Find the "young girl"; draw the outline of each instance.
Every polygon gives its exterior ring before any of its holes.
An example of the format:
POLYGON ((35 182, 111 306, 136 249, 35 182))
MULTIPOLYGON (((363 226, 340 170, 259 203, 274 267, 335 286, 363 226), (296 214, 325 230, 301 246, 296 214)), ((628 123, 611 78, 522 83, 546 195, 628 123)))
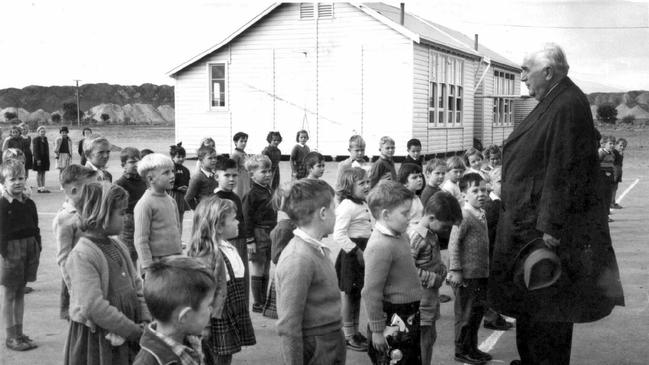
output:
POLYGON ((10 148, 17 148, 22 150, 22 143, 21 131, 18 126, 12 126, 10 130, 9 135, 4 141, 2 147, 3 152, 10 148))
POLYGON ((132 363, 139 349, 138 343, 143 331, 143 323, 151 320, 148 310, 143 299, 142 282, 133 265, 128 250, 121 242, 111 237, 119 234, 123 226, 123 216, 128 204, 128 193, 121 187, 104 182, 93 182, 83 186, 79 202, 76 207, 81 221, 80 228, 84 233, 70 253, 66 262, 64 279, 70 291, 70 326, 64 352, 64 364, 95 365, 103 364, 124 365, 132 363))
POLYGON ((189 256, 197 257, 206 263, 214 272, 219 288, 216 293, 213 308, 213 316, 210 321, 209 334, 204 351, 208 357, 212 357, 212 363, 226 365, 231 363, 233 354, 241 351, 241 347, 254 345, 256 341, 249 313, 248 305, 244 291, 245 286, 244 279, 245 267, 235 247, 225 239, 237 237, 238 233, 238 222, 236 218, 236 207, 232 201, 214 196, 201 200, 194 213, 192 237, 188 252, 189 256), (226 290, 223 287, 223 276, 227 282, 226 290))
MULTIPOLYGON (((197 150, 197 151, 203 147, 209 147, 215 150, 216 152, 215 146, 215 142, 212 137, 207 137, 202 139, 198 149, 197 150)), ((201 163, 200 159, 198 159, 194 171, 194 173, 199 172, 201 167, 201 163)))
POLYGON ((46 128, 40 125, 37 130, 38 135, 32 140, 33 160, 34 160, 33 169, 37 174, 36 180, 37 180, 38 193, 49 193, 50 191, 45 188, 45 174, 47 170, 48 172, 50 167, 49 150, 49 144, 46 135, 46 128))
POLYGON ((270 187, 273 192, 277 189, 280 181, 280 176, 279 165, 281 158, 281 152, 278 146, 282 141, 282 137, 279 131, 270 131, 267 136, 266 139, 269 145, 263 149, 262 154, 267 155, 271 161, 271 168, 272 178, 271 182, 270 187))
POLYGON ((186 152, 182 145, 182 141, 177 144, 170 146, 170 155, 174 163, 174 174, 175 178, 173 188, 170 190, 170 194, 174 199, 178 208, 180 224, 180 231, 182 235, 182 225, 184 213, 189 208, 185 200, 185 194, 187 190, 190 178, 190 171, 185 167, 183 165, 186 156, 186 152))
POLYGON ((340 203, 336 209, 336 217, 333 235, 334 240, 339 243, 342 247, 335 264, 340 290, 344 292, 342 303, 343 329, 348 349, 358 351, 366 351, 368 347, 367 338, 361 334, 358 327, 360 310, 361 292, 364 281, 364 269, 363 253, 372 229, 371 215, 365 200, 370 189, 369 180, 364 169, 357 167, 343 170, 338 179, 336 192, 340 203))
POLYGON ((0 198, 0 254, 0 284, 3 288, 2 316, 6 329, 6 345, 10 350, 21 351, 31 350, 37 346, 23 331, 24 295, 27 282, 35 282, 41 249, 41 239, 38 224, 38 215, 34 202, 24 195, 25 179, 25 168, 21 162, 14 160, 7 160, 0 168, 0 182, 3 187, 3 192, 0 198))
MULTIPOLYGON (((294 236, 293 232, 297 227, 284 211, 284 201, 290 190, 293 184, 292 182, 283 182, 274 194, 273 201, 273 208, 277 210, 277 224, 270 233, 271 245, 271 272, 273 272, 276 265, 283 250, 289 242, 294 236)), ((267 297, 263 308, 262 315, 269 318, 278 319, 276 303, 276 291, 275 287, 274 276, 271 274, 271 282, 268 291, 267 297)))
POLYGON ((296 135, 296 141, 297 143, 293 149, 290 156, 290 160, 292 172, 292 179, 295 180, 303 178, 307 176, 307 170, 304 165, 304 159, 306 155, 310 152, 310 148, 305 144, 309 139, 308 131, 304 130, 299 130, 296 135))
POLYGON ((29 135, 29 125, 23 122, 19 126, 22 134, 21 139, 22 144, 21 149, 25 155, 25 178, 27 181, 29 174, 29 170, 33 168, 33 155, 31 147, 32 139, 29 135))
POLYGON ((250 176, 245 167, 245 160, 247 159, 247 155, 245 151, 246 145, 247 147, 248 135, 244 132, 237 132, 233 137, 233 141, 235 145, 235 149, 232 153, 231 158, 237 162, 238 172, 238 180, 235 189, 235 193, 242 199, 250 191, 250 176))
POLYGON ((68 135, 69 131, 67 127, 64 126, 60 128, 60 136, 56 138, 54 152, 56 156, 56 165, 59 170, 59 176, 64 169, 70 165, 71 161, 72 142, 68 135))
POLYGON ((469 172, 477 173, 489 184, 489 174, 482 171, 483 167, 483 160, 484 160, 482 152, 474 147, 470 147, 465 153, 464 157, 464 161, 468 169, 465 173, 471 173, 469 172))

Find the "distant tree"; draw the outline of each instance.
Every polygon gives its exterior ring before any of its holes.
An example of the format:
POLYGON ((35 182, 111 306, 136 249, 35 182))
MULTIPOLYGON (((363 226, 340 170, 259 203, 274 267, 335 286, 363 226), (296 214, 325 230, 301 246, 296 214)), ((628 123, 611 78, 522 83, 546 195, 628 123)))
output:
POLYGON ((51 121, 55 124, 59 124, 61 121, 61 115, 57 113, 52 113, 50 119, 51 117, 51 121))
POLYGON ((106 113, 102 113, 100 116, 101 120, 105 123, 109 123, 108 122, 110 119, 110 115, 106 113))
POLYGON ((612 124, 616 123, 617 117, 617 110, 613 104, 609 103, 605 103, 597 106, 597 119, 602 122, 612 124))
POLYGON ((74 102, 64 102, 62 106, 63 108, 63 119, 67 121, 77 121, 77 104, 74 102))
POLYGON ((17 113, 7 111, 7 112, 4 113, 4 116, 6 121, 10 121, 17 118, 18 117, 17 113))
POLYGON ((635 120, 636 119, 634 115, 627 115, 621 119, 621 123, 623 124, 632 125, 634 124, 635 120))

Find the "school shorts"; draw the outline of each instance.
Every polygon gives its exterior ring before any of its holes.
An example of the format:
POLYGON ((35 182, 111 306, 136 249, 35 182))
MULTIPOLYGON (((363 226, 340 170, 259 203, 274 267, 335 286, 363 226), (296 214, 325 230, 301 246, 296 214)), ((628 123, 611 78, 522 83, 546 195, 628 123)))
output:
POLYGON ((0 285, 8 287, 14 287, 23 286, 28 282, 35 282, 37 275, 37 270, 39 265, 40 249, 39 243, 35 237, 27 237, 29 238, 17 239, 8 241, 7 246, 7 253, 5 257, 0 257, 0 285))
POLYGON ((256 252, 249 257, 250 261, 263 263, 264 262, 270 262, 271 244, 270 233, 270 229, 259 227, 255 227, 254 230, 254 234, 256 245, 256 252))

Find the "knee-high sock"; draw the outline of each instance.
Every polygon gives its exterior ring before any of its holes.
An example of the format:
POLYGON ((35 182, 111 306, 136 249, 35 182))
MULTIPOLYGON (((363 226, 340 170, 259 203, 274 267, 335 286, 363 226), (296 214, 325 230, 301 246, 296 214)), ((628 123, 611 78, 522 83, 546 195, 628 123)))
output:
POLYGON ((264 277, 260 276, 251 276, 251 288, 253 299, 253 304, 259 305, 263 304, 265 299, 263 285, 264 277))

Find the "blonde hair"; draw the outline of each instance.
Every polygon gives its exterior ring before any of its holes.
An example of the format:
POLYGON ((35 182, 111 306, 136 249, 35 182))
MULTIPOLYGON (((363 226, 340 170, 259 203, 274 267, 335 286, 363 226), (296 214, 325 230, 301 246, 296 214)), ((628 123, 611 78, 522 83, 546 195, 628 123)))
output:
POLYGON ((7 177, 19 176, 20 175, 25 175, 25 168, 23 163, 17 160, 9 160, 0 165, 0 183, 4 184, 7 177))
POLYGON ((266 155, 261 154, 257 154, 248 157, 245 162, 244 165, 247 171, 250 172, 256 171, 258 169, 266 167, 266 168, 270 168, 272 164, 270 158, 266 155))
POLYGON ((105 182, 94 182, 83 185, 81 191, 81 195, 76 207, 81 221, 80 229, 83 231, 88 231, 100 233, 104 234, 110 222, 111 214, 114 210, 125 208, 128 202, 128 193, 122 187, 105 182))
POLYGON ((153 153, 145 156, 138 162, 137 167, 138 174, 144 178, 146 178, 151 171, 158 169, 162 169, 166 168, 173 169, 174 165, 173 161, 168 156, 158 153, 153 153))
POLYGON ((380 138, 379 147, 382 147, 387 144, 390 143, 394 145, 395 143, 394 139, 388 136, 384 136, 380 138))
POLYGON ((24 164, 26 159, 23 151, 17 148, 9 148, 3 152, 2 155, 2 162, 4 163, 11 160, 15 160, 20 162, 24 164))
POLYGON ((363 169, 359 167, 351 167, 343 170, 339 175, 337 180, 336 189, 336 195, 340 203, 345 199, 349 199, 353 201, 357 201, 353 193, 355 183, 359 181, 367 178, 367 172, 363 169))
POLYGON ((236 214, 236 205, 230 200, 226 199, 222 199, 215 195, 204 199, 199 203, 194 212, 191 241, 188 250, 188 256, 195 256, 202 257, 214 254, 218 255, 213 246, 218 243, 222 238, 221 233, 227 215, 232 214, 236 214))
POLYGON ((110 148, 112 146, 108 139, 104 137, 96 135, 94 135, 90 138, 88 138, 84 139, 83 144, 83 151, 85 156, 88 157, 94 148, 101 145, 106 145, 110 148))
POLYGON ((367 145, 361 135, 354 135, 350 137, 349 142, 349 146, 350 148, 353 146, 365 147, 367 145))

